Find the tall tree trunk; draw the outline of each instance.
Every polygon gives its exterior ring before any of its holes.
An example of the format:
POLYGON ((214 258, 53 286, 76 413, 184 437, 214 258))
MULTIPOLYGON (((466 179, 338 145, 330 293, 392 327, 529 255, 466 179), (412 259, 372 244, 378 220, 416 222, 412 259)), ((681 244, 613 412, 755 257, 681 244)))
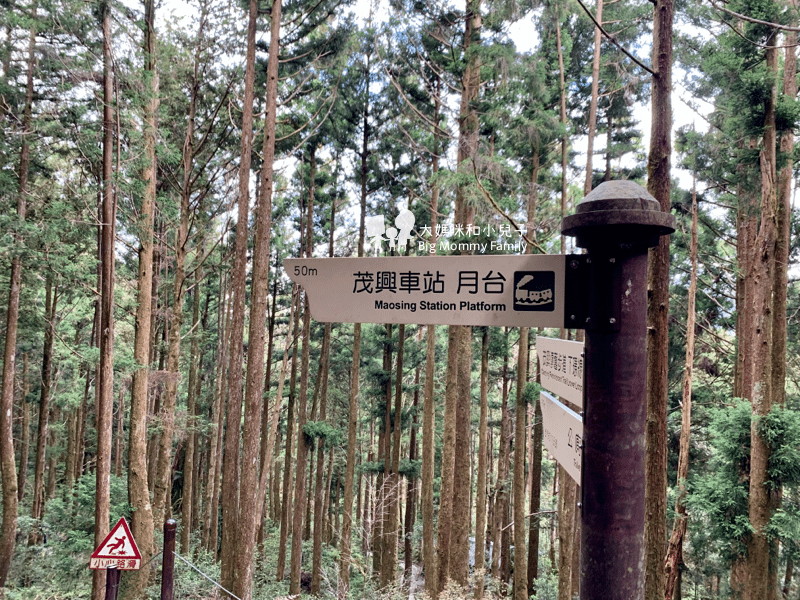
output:
MULTIPOLYGON (((469 427, 471 354, 471 328, 450 325, 448 339, 448 361, 446 391, 445 430, 437 553, 439 557, 437 569, 439 592, 443 590, 448 578, 465 586, 468 572, 469 496, 470 483, 468 463, 471 431, 469 427), (457 468, 460 476, 455 478, 457 468)), ((480 0, 466 0, 463 49, 466 65, 461 82, 461 95, 459 113, 458 170, 464 173, 472 170, 477 153, 479 120, 475 104, 479 94, 480 82, 480 62, 478 54, 482 22, 480 0)), ((456 189, 454 220, 468 229, 474 222, 475 208, 467 203, 466 185, 462 182, 456 189)))
MULTIPOLYGON (((406 506, 404 528, 404 580, 410 589, 413 575, 413 556, 412 541, 416 512, 418 489, 418 477, 406 476, 406 506)), ((408 454, 410 463, 417 460, 418 453, 417 440, 417 434, 418 420, 417 416, 419 401, 420 367, 416 366, 415 375, 412 410, 412 421, 408 454)), ((417 333, 417 340, 421 342, 422 328, 418 328, 417 333)))
MULTIPOLYGON (((339 570, 339 580, 337 588, 337 600, 344 600, 348 593, 350 584, 350 567, 352 551, 353 504, 358 423, 358 413, 361 335, 361 323, 356 323, 353 327, 353 352, 350 373, 349 408, 348 413, 348 436, 345 475, 339 570)), ((360 200, 359 233, 357 255, 363 258, 364 252, 367 187, 369 144, 369 93, 364 98, 362 129, 362 146, 360 154, 360 200)), ((365 73, 368 82, 370 77, 370 56, 368 52, 365 73)))
MULTIPOLYGON (((33 495, 31 513, 32 519, 38 520, 43 517, 46 498, 44 477, 45 473, 45 463, 49 430, 50 398, 51 394, 53 349, 55 334, 55 324, 58 290, 54 286, 52 273, 47 275, 46 286, 45 317, 45 327, 44 344, 42 357, 40 400, 35 462, 33 495)), ((28 538, 28 545, 38 544, 40 536, 37 526, 33 526, 28 538)))
POLYGON ((519 348, 517 348, 517 395, 514 434, 514 549, 519 548, 522 552, 514 552, 514 600, 528 600, 528 555, 525 551, 525 537, 526 531, 525 520, 525 432, 528 413, 528 404, 525 397, 525 387, 528 381, 528 327, 522 327, 519 331, 519 348))
MULTIPOLYGON (((302 334, 303 345, 301 359, 300 392, 297 404, 297 451, 293 514, 292 515, 292 533, 289 594, 299 594, 301 581, 302 539, 306 497, 306 473, 309 445, 306 439, 304 429, 307 418, 309 367, 310 359, 310 310, 308 294, 304 292, 304 304, 302 334)), ((315 199, 314 177, 310 178, 305 220, 305 256, 311 258, 313 249, 313 214, 315 199)), ((316 149, 312 146, 310 153, 310 160, 313 174, 316 161, 316 149)))
MULTIPOLYGON (((594 49, 592 67, 592 76, 591 93, 588 128, 587 135, 587 152, 586 171, 584 185, 584 195, 588 195, 592 191, 594 142, 596 136, 599 88, 602 34, 599 27, 594 27, 594 49)), ((602 25, 604 0, 597 0, 595 18, 598 23, 602 25)))
MULTIPOLYGON (((242 384, 243 346, 244 335, 248 240, 249 192, 253 135, 253 114, 255 67, 255 50, 258 10, 258 0, 250 0, 248 17, 241 143, 239 169, 238 204, 232 289, 232 320, 229 341, 228 400, 223 463, 222 506, 223 515, 221 584, 226 588, 233 590, 238 578, 235 573, 237 557, 241 544, 237 538, 239 534, 240 454, 240 439, 243 395, 242 384)), ((252 493, 252 488, 246 491, 252 493)))
MULTIPOLYGON (((790 246, 790 223, 793 177, 792 161, 787 161, 778 174, 778 182, 776 212, 775 270, 773 287, 772 358, 772 405, 784 406, 786 399, 787 302, 788 282, 788 270, 790 246)), ((786 32, 783 83, 783 94, 785 98, 794 99, 797 95, 797 57, 796 50, 798 35, 796 31, 786 32)), ((782 132, 779 137, 780 151, 785 156, 792 156, 794 151, 794 132, 790 129, 782 132)), ((778 579, 778 540, 772 540, 770 554, 770 579, 778 579)), ((782 596, 787 597, 793 569, 791 556, 787 561, 783 588, 785 592, 782 596)), ((773 514, 779 509, 782 502, 782 490, 778 490, 777 494, 771 497, 772 503, 771 509, 773 514)), ((796 16, 797 4, 796 0, 789 0, 790 14, 794 15, 791 24, 796 26, 798 20, 796 16)), ((773 591, 771 600, 777 600, 777 594, 773 591)))
POLYGON ((149 367, 152 324, 153 282, 153 240, 156 191, 156 116, 158 105, 158 73, 156 65, 155 0, 145 0, 145 35, 144 42, 146 79, 150 82, 150 98, 145 111, 147 164, 144 171, 145 191, 140 212, 139 239, 138 291, 134 341, 134 359, 138 365, 133 374, 129 426, 128 465, 128 500, 133 509, 132 516, 132 532, 143 558, 142 567, 130 577, 130 592, 125 595, 131 598, 142 595, 150 577, 150 559, 154 553, 154 518, 150 495, 147 458, 149 367))
MULTIPOLYGON (((311 593, 319 596, 321 585, 322 561, 322 543, 324 534, 325 516, 324 518, 325 502, 324 461, 323 440, 318 440, 314 508, 314 532, 313 541, 311 593)), ((318 377, 320 390, 320 404, 319 421, 325 422, 327 415, 327 395, 331 329, 331 323, 326 323, 324 327, 320 365, 318 377)), ((334 242, 336 207, 335 198, 331 204, 328 257, 334 257, 334 242)))
POLYGON ((773 600, 777 586, 777 572, 770 560, 770 543, 766 530, 779 499, 779 490, 767 488, 768 478, 767 468, 771 449, 759 430, 759 418, 769 413, 773 405, 773 304, 772 293, 775 282, 775 248, 777 236, 777 145, 775 113, 777 102, 778 49, 775 45, 777 32, 772 30, 766 54, 767 71, 773 76, 769 98, 765 103, 765 115, 763 145, 760 155, 761 175, 761 221, 755 247, 755 258, 751 275, 756 292, 754 299, 755 333, 755 381, 751 403, 752 407, 749 500, 749 519, 753 530, 747 542, 745 597, 749 600, 762 599, 773 600))
POLYGON ((392 393, 391 380, 393 347, 392 342, 392 325, 386 323, 383 344, 383 370, 386 380, 383 396, 384 400, 383 419, 383 426, 379 429, 378 448, 378 462, 383 462, 383 470, 377 474, 375 486, 373 529, 372 535, 373 573, 379 575, 381 587, 387 584, 383 579, 383 565, 384 549, 383 538, 388 519, 387 500, 387 488, 391 466, 391 405, 392 393))
MULTIPOLYGON (((22 398, 20 404, 22 415, 21 419, 22 421, 21 444, 19 459, 18 501, 22 501, 24 496, 29 458, 30 448, 30 435, 31 403, 26 400, 30 392, 29 369, 29 358, 26 351, 23 355, 22 398)), ((68 482, 69 480, 68 473, 65 477, 68 482)), ((69 471, 69 463, 67 467, 67 472, 69 471)), ((80 374, 80 368, 76 371, 80 374)), ((74 481, 74 472, 72 480, 74 481)))
MULTIPOLYGON (((311 593, 318 596, 321 588, 322 562, 322 545, 325 519, 323 514, 324 510, 325 485, 324 476, 324 439, 318 440, 314 504, 314 510, 311 593)), ((320 372, 318 377, 322 379, 320 386, 320 404, 319 421, 325 422, 327 415, 327 386, 329 363, 329 350, 331 331, 331 323, 325 323, 322 344, 322 355, 320 363, 320 372)))
MULTIPOLYGON (((288 534, 290 522, 293 475, 292 464, 294 433, 297 419, 295 415, 296 397, 297 363, 297 345, 295 342, 292 351, 290 379, 290 387, 287 408, 286 443, 284 454, 284 467, 281 498, 281 516, 276 579, 280 581, 284 578, 288 534)), ((297 306, 292 323, 292 337, 296 339, 298 335, 301 295, 298 291, 297 306)))
POLYGON ((484 327, 482 331, 481 356, 480 407, 477 482, 475 545, 475 575, 474 596, 475 600, 482 600, 484 592, 485 566, 485 548, 487 480, 488 430, 488 393, 489 355, 488 351, 489 331, 488 327, 484 327))
MULTIPOLYGON (((423 529, 423 559, 426 592, 431 596, 435 595, 437 586, 436 561, 436 554, 434 542, 434 500, 433 496, 435 436, 435 359, 436 325, 428 325, 426 329, 426 348, 425 391, 423 413, 423 434, 422 451, 421 498, 423 529)), ((440 79, 435 81, 434 120, 436 127, 434 131, 431 169, 433 181, 430 203, 430 215, 432 236, 431 243, 437 245, 436 229, 438 216, 439 187, 436 181, 436 176, 439 171, 439 153, 440 131, 438 126, 441 103, 440 96, 440 79)))
MULTIPOLYGON (((773 377, 773 394, 774 404, 783 406, 785 402, 786 356, 786 320, 790 239, 790 223, 793 177, 792 163, 788 160, 778 174, 775 264, 776 268, 773 291, 773 343, 772 347, 773 377)), ((797 96, 797 49, 798 33, 794 31, 787 31, 784 44, 785 50, 783 82, 783 96, 791 100, 797 96)), ((792 156, 794 149, 794 132, 790 129, 781 132, 779 139, 781 155, 792 156)), ((797 9, 797 0, 789 0, 790 14, 797 9)), ((796 16, 792 24, 797 25, 796 16)))
MULTIPOLYGON (((2 488, 3 518, 0 533, 0 592, 4 592, 6 582, 15 546, 18 511, 18 483, 14 449, 13 418, 14 393, 16 373, 16 347, 18 327, 22 265, 20 257, 18 253, 12 257, 10 274, 8 304, 7 305, 2 387, 2 395, 0 399, 0 470, 2 474, 2 488)), ((34 91, 34 77, 36 28, 32 26, 29 36, 25 103, 23 113, 17 201, 17 219, 20 226, 25 221, 27 210, 30 152, 29 140, 32 122, 32 110, 34 91)), ((22 241, 20 234, 15 234, 16 247, 21 247, 22 241)), ((33 12, 35 24, 36 6, 34 2, 33 12)))
MULTIPOLYGON (((276 452, 279 442, 277 430, 272 434, 273 429, 271 423, 273 419, 278 419, 282 400, 281 396, 276 396, 272 410, 264 410, 262 414, 262 430, 271 434, 261 436, 261 477, 268 475, 270 480, 265 488, 259 490, 263 495, 266 502, 266 492, 272 489, 272 456, 276 452)), ((277 319, 278 278, 273 278, 271 307, 268 315, 267 336, 267 353, 264 383, 265 397, 269 397, 271 389, 275 326, 277 319)), ((272 510, 268 510, 265 504, 262 508, 262 518, 259 525, 257 542, 260 547, 263 543, 266 535, 265 518, 275 520, 272 510)), ((275 259, 275 265, 276 271, 280 266, 281 252, 277 251, 275 259)), ((281 378, 285 377, 285 370, 281 370, 281 378)), ((287 365, 285 356, 282 364, 287 365)), ((291 338, 288 334, 287 340, 291 338)))
MULTIPOLYGON (((527 594, 531 597, 535 592, 535 581, 538 575, 539 535, 539 519, 536 515, 540 509, 542 466, 542 449, 543 427, 538 395, 533 400, 533 407, 529 412, 533 418, 530 426, 532 431, 531 450, 531 463, 529 467, 531 474, 529 502, 528 545, 527 570, 527 594)), ((532 158, 531 179, 530 191, 527 206, 527 231, 535 231, 534 221, 538 205, 537 186, 539 167, 539 154, 537 150, 532 158)), ((563 111, 566 102, 563 85, 561 85, 561 106, 563 111)), ((565 211, 566 198, 562 188, 562 215, 565 211)), ((526 253, 533 253, 532 244, 527 244, 526 253)), ((559 48, 560 64, 563 67, 563 58, 559 48)), ((560 25, 557 25, 557 38, 560 38, 560 25)), ((560 67, 560 78, 563 83, 563 68, 560 67)), ((562 161, 564 157, 564 142, 562 138, 562 161)), ((565 247, 562 241, 561 251, 565 254, 565 247)), ((565 173, 562 169, 562 187, 565 173)), ((529 351, 526 351, 527 359, 530 360, 529 351)))
MULTIPOLYGON (((384 481, 386 512, 383 529, 381 572, 381 586, 391 585, 396 579, 398 556, 398 520, 400 501, 400 480, 399 475, 400 453, 400 444, 402 429, 402 383, 404 363, 405 341, 405 324, 400 324, 397 329, 398 335, 394 397, 395 403, 391 434, 391 440, 387 440, 387 447, 390 451, 387 455, 389 468, 384 481)), ((387 394, 387 420, 391 410, 391 396, 387 394)))
POLYGON ((688 477, 691 422, 693 365, 694 361, 697 275, 697 243, 698 212, 696 191, 693 185, 692 198, 692 222, 690 246, 690 281, 687 300, 686 344, 685 363, 682 385, 682 415, 677 476, 678 495, 676 501, 676 516, 668 546, 665 567, 666 578, 664 600, 672 600, 679 581, 683 555, 683 542, 687 531, 688 513, 685 503, 686 497, 686 482, 688 477))
POLYGON ((224 367, 227 363, 227 346, 226 341, 230 318, 228 285, 224 272, 220 274, 219 288, 220 292, 220 308, 217 353, 217 380, 213 390, 214 397, 211 412, 211 420, 213 427, 209 436, 209 456, 205 494, 205 505, 203 519, 202 546, 216 557, 217 550, 217 526, 219 491, 219 476, 221 472, 222 458, 219 451, 222 447, 223 437, 224 404, 225 386, 224 367))
POLYGON ((446 382, 444 420, 444 431, 442 443, 442 456, 440 498, 437 528, 436 552, 437 556, 437 596, 444 589, 450 574, 451 544, 451 537, 453 513, 453 493, 455 461, 456 426, 457 403, 458 341, 461 331, 459 327, 450 325, 448 329, 448 352, 446 382))
POLYGON ((273 166, 275 154, 275 139, 280 20, 281 16, 281 0, 273 0, 271 14, 270 45, 267 74, 266 113, 263 147, 262 179, 255 217, 255 233, 252 274, 248 356, 247 366, 239 505, 235 580, 234 591, 242 600, 250 600, 252 589, 256 535, 261 516, 260 488, 266 484, 259 475, 259 461, 264 382, 264 367, 267 305, 268 301, 273 181, 273 166))
MULTIPOLYGON (((566 104, 567 97, 566 90, 564 61, 562 44, 561 21, 561 17, 558 13, 556 16, 556 34, 558 58, 559 72, 560 122, 564 130, 561 140, 561 206, 562 218, 566 216, 568 191, 567 182, 568 148, 569 142, 569 137, 567 127, 567 119, 566 104)), ((566 255, 566 235, 560 235, 561 253, 566 255)))
MULTIPOLYGON (((493 555, 493 577, 499 578, 502 583, 501 591, 504 595, 511 573, 510 552, 511 544, 509 527, 509 513, 510 509, 509 494, 509 464, 511 452, 511 440, 512 436, 510 418, 508 406, 509 384, 508 369, 508 354, 506 353, 503 360, 500 449, 498 461, 498 483, 496 516, 497 522, 496 530, 499 536, 495 541, 495 550, 498 554, 497 569, 497 574, 495 574, 495 560, 493 555)), ((508 343, 508 332, 506 328, 505 335, 508 343)))
MULTIPOLYGON (((668 374, 669 236, 662 236, 657 247, 650 250, 648 260, 647 361, 646 408, 645 575, 645 600, 657 600, 663 598, 665 584, 663 563, 666 538, 667 408, 668 374)), ((654 6, 652 63, 654 72, 653 79, 651 140, 648 156, 648 191, 660 204, 662 211, 669 212, 671 187, 670 166, 672 116, 671 109, 673 22, 674 0, 656 0, 654 6)))
MULTIPOLYGON (((185 137, 182 160, 184 170, 181 194, 179 223, 175 238, 175 257, 172 292, 172 304, 169 313, 167 363, 167 376, 161 408, 158 418, 161 428, 158 449, 158 457, 153 498, 154 521, 160 525, 167 518, 171 518, 171 499, 173 455, 172 451, 175 428, 175 417, 180 369, 181 336, 183 320, 183 306, 185 294, 186 266, 187 247, 189 234, 190 209, 189 205, 191 193, 190 176, 186 171, 191 169, 192 157, 192 144, 185 137)), ((152 90, 157 99, 158 89, 157 84, 152 90)), ((192 128, 191 123, 187 129, 187 138, 192 128)))
MULTIPOLYGON (((199 349, 199 341, 197 332, 192 336, 190 354, 190 368, 187 388, 187 403, 188 437, 183 469, 184 479, 182 502, 180 548, 181 554, 188 555, 190 548, 190 539, 195 511, 195 467, 197 462, 196 451, 197 428, 196 423, 196 405, 199 389, 199 363, 201 359, 199 349)), ((201 275, 199 271, 196 276, 192 299, 192 329, 198 328, 200 319, 200 289, 199 282, 201 275)))
MULTIPOLYGON (((101 271, 100 302, 100 325, 98 333, 100 352, 100 361, 97 388, 96 432, 97 436, 95 471, 96 477, 94 546, 99 546, 109 530, 110 501, 111 442, 113 407, 113 360, 114 324, 113 317, 115 218, 115 197, 113 183, 113 171, 114 117, 112 106, 114 89, 113 84, 111 42, 111 22, 110 5, 105 0, 101 5, 103 29, 103 61, 104 65, 103 92, 103 132, 103 186, 100 231, 100 267, 101 271)), ((100 568, 93 571, 92 600, 101 600, 104 594, 105 574, 100 568)))
MULTIPOLYGON (((469 538, 472 521, 470 506, 470 492, 472 487, 471 474, 471 406, 472 402, 471 383, 472 357, 472 327, 461 327, 458 345, 457 400, 456 421, 456 435, 454 469, 458 476, 454 479, 453 496, 453 531, 451 535, 451 543, 453 547, 451 553, 450 578, 464 588, 469 584, 469 538)), ((467 218, 466 222, 472 225, 472 218, 467 218)))

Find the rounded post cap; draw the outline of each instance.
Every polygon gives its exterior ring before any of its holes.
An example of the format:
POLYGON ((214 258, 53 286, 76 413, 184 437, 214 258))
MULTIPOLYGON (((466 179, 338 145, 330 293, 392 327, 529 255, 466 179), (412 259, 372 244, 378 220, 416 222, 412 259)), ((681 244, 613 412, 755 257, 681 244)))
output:
POLYGON ((641 186, 632 181, 609 181, 602 183, 588 194, 578 206, 574 214, 566 217, 562 221, 562 234, 575 237, 577 246, 597 250, 638 247, 656 247, 661 236, 670 234, 675 231, 675 219, 671 214, 661 211, 659 202, 641 186))

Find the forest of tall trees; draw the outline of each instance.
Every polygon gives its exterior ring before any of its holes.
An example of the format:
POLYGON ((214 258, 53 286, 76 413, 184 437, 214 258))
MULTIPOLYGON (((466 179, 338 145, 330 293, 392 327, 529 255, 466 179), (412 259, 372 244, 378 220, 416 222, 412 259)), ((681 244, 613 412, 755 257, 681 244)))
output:
POLYGON ((105 571, 88 569, 90 554, 121 516, 127 519, 142 555, 142 569, 123 573, 118 594, 125 599, 157 597, 165 519, 178 521, 175 597, 259 599, 312 594, 322 598, 571 600, 580 597, 581 489, 544 449, 536 336, 582 340, 582 330, 445 325, 320 323, 312 319, 308 296, 283 271, 286 258, 469 254, 452 241, 481 242, 488 253, 559 254, 580 252, 561 232, 561 222, 597 184, 618 179, 638 181, 678 222, 677 232, 649 251, 647 302, 646 524, 642 559, 644 599, 800 600, 800 291, 795 130, 800 122, 796 60, 800 15, 796 0, 632 1, 412 0, 0 0, 0 336, 4 347, 0 404, 0 598, 104 598, 105 571))

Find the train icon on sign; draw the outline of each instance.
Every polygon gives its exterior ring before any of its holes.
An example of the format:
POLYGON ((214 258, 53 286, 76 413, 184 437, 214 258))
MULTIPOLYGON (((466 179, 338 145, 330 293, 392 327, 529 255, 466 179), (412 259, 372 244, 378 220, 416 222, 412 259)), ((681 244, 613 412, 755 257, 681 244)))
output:
POLYGON ((551 312, 555 310, 555 271, 516 271, 514 275, 514 311, 530 311, 551 312))

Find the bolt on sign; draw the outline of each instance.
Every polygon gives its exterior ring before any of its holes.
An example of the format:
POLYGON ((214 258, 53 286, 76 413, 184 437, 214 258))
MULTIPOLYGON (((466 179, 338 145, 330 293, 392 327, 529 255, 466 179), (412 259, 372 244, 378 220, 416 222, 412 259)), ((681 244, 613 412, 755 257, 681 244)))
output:
POLYGON ((115 567, 120 570, 138 570, 141 565, 141 555, 124 516, 117 523, 91 556, 89 569, 105 569, 109 567, 115 567))
POLYGON ((580 416, 543 390, 540 395, 540 403, 543 420, 543 440, 545 447, 548 451, 574 480, 581 485, 583 435, 583 422, 580 416))
POLYGON ((283 264, 290 278, 308 292, 312 317, 321 322, 391 323, 531 327, 563 327, 565 322, 565 273, 566 257, 562 255, 464 255, 460 256, 328 258, 286 259, 283 264))

